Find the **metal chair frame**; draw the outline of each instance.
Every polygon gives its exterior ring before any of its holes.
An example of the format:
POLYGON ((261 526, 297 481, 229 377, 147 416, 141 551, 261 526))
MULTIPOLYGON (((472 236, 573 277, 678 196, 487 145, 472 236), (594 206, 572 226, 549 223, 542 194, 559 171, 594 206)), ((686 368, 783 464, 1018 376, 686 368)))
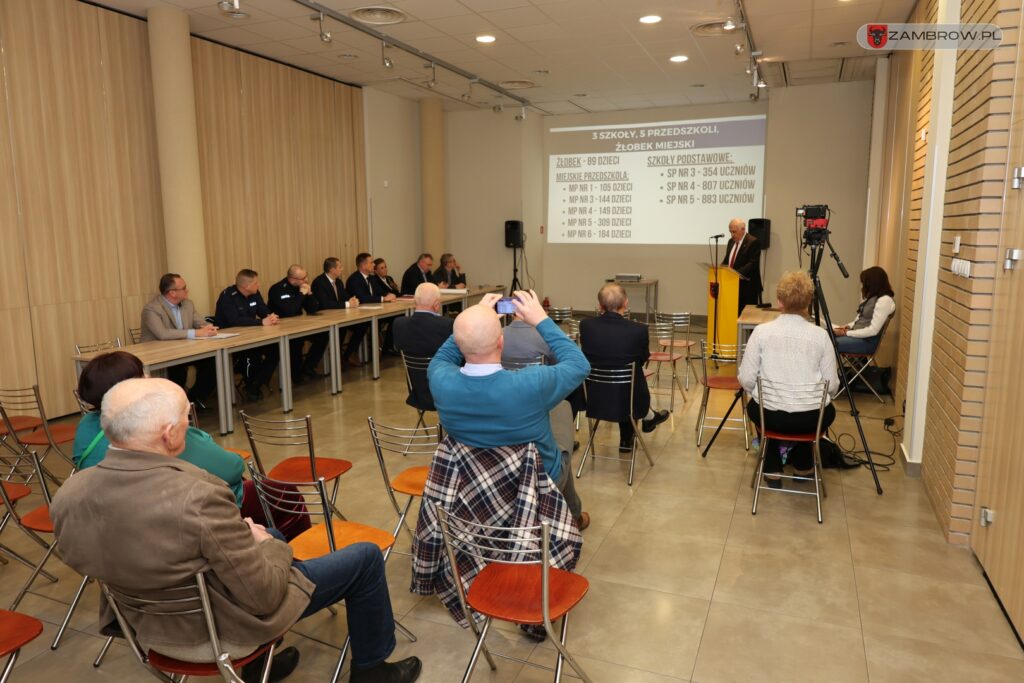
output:
POLYGON ((670 396, 670 412, 674 412, 674 403, 675 389, 678 389, 685 405, 687 399, 683 385, 679 381, 677 370, 677 361, 686 359, 686 355, 675 351, 676 334, 677 330, 674 322, 657 320, 658 316, 663 315, 656 312, 656 322, 649 325, 649 330, 654 333, 660 347, 666 349, 651 354, 647 364, 656 363, 655 373, 654 371, 655 387, 659 382, 661 365, 668 363, 671 368, 671 378, 669 390, 670 396))
POLYGON ((130 339, 132 344, 137 344, 141 343, 141 327, 127 327, 128 339, 130 339))
POLYGON ((516 371, 527 367, 545 365, 545 356, 539 355, 531 358, 516 358, 502 359, 501 364, 504 370, 516 371))
POLYGON ((36 639, 43 632, 43 624, 38 619, 22 613, 0 611, 0 628, 7 632, 20 626, 26 629, 22 633, 20 641, 13 642, 0 656, 7 655, 7 660, 0 675, 0 683, 6 683, 11 673, 14 668, 22 647, 36 639), (11 622, 21 622, 20 624, 11 622), (31 631, 27 631, 30 626, 31 631))
MULTIPOLYGON (((159 679, 171 683, 180 683, 189 678, 187 674, 168 673, 155 667, 150 660, 149 654, 143 651, 124 615, 125 610, 151 616, 183 616, 201 613, 206 626, 211 647, 215 655, 212 662, 226 683, 245 683, 232 666, 229 654, 221 648, 204 572, 196 573, 194 584, 165 589, 161 592, 169 597, 149 599, 138 597, 114 588, 103 582, 98 582, 114 613, 116 619, 130 648, 138 660, 159 679)), ((276 646, 276 639, 259 648, 255 652, 267 651, 267 657, 260 680, 264 683, 268 682, 276 646)))
POLYGON ((556 683, 561 680, 564 663, 568 664, 585 683, 592 683, 590 679, 566 648, 569 610, 563 615, 560 632, 557 637, 552 623, 550 611, 550 580, 552 571, 550 551, 550 523, 544 520, 537 526, 503 527, 491 526, 461 518, 446 511, 440 502, 435 502, 445 548, 461 608, 476 638, 476 643, 462 681, 468 683, 482 651, 492 671, 497 668, 492 655, 554 671, 556 683), (477 625, 459 569, 456 552, 472 556, 484 562, 523 566, 536 565, 541 576, 541 610, 544 629, 558 653, 556 664, 553 669, 518 658, 491 651, 484 644, 493 618, 485 614, 482 626, 477 625))
POLYGON ((593 368, 584 380, 584 394, 589 404, 588 387, 590 383, 605 385, 629 386, 628 417, 633 426, 634 432, 634 437, 629 458, 599 455, 595 452, 591 455, 591 451, 597 428, 600 423, 601 419, 587 417, 589 429, 589 438, 576 474, 577 478, 581 477, 583 469, 588 457, 608 459, 622 462, 629 461, 628 485, 631 486, 634 478, 637 444, 639 443, 650 465, 654 465, 653 460, 643 439, 640 420, 632 415, 634 393, 635 371, 636 362, 631 362, 626 367, 605 369, 593 368))
MULTIPOLYGON (((412 372, 422 372, 425 378, 430 363, 433 357, 431 356, 416 356, 408 355, 404 351, 400 352, 403 363, 407 384, 407 388, 410 393, 414 392, 412 372)), ((428 429, 425 420, 425 414, 428 410, 416 406, 418 417, 417 422, 414 428, 421 428, 428 429)))
POLYGON ((572 306, 562 307, 551 306, 547 310, 548 317, 557 324, 561 325, 561 323, 573 320, 574 312, 572 306))
MULTIPOLYGON (((840 358, 842 365, 841 371, 850 370, 855 374, 846 381, 850 387, 858 380, 866 369, 872 365, 878 367, 876 357, 893 316, 891 314, 884 324, 878 335, 878 342, 874 351, 869 354, 848 353, 840 352, 840 358)), ((866 385, 871 393, 883 404, 886 402, 867 380, 861 379, 862 383, 866 385)), ((842 386, 836 396, 837 398, 846 390, 846 386, 842 386)))
MULTIPOLYGON (((0 437, 0 442, 6 443, 10 448, 12 438, 21 450, 27 451, 28 447, 20 441, 19 435, 29 430, 17 431, 10 417, 10 411, 35 413, 42 423, 31 430, 31 434, 42 430, 46 437, 48 443, 47 447, 39 458, 39 462, 43 463, 50 452, 54 450, 69 466, 74 467, 74 461, 64 453, 55 441, 48 421, 45 412, 38 385, 32 385, 31 387, 12 389, 0 389, 0 414, 8 433, 0 437)), ((42 470, 55 484, 60 485, 63 481, 46 468, 42 466, 42 470)), ((9 475, 3 478, 11 479, 9 475)))
POLYGON ((671 323, 676 331, 676 337, 673 341, 673 347, 686 349, 684 358, 686 365, 684 369, 684 387, 688 392, 689 386, 689 378, 691 371, 696 382, 700 379, 693 362, 700 359, 691 352, 699 343, 691 338, 691 313, 687 312, 671 313, 663 313, 655 312, 655 320, 659 323, 671 323))
POLYGON ((711 391, 716 388, 708 385, 708 360, 712 361, 715 365, 722 364, 730 364, 735 365, 745 349, 745 345, 719 343, 712 345, 711 355, 708 351, 709 343, 704 339, 700 340, 701 352, 700 356, 702 375, 699 379, 703 387, 703 393, 696 426, 696 445, 700 447, 704 430, 717 428, 720 423, 726 423, 721 429, 737 430, 742 429, 744 436, 745 451, 750 449, 749 423, 745 409, 741 409, 741 417, 733 418, 710 416, 720 421, 714 424, 707 424, 707 406, 711 391), (742 422, 742 427, 728 426, 727 422, 742 422))
POLYGON ((90 353, 98 351, 113 350, 122 348, 121 337, 115 337, 111 340, 88 344, 80 344, 76 343, 74 346, 76 354, 90 353))
POLYGON ((759 407, 761 424, 761 441, 757 465, 751 482, 754 492, 752 515, 756 515, 760 490, 768 490, 780 493, 815 496, 817 509, 817 519, 819 524, 823 522, 821 499, 827 496, 822 470, 820 454, 820 442, 825 407, 828 403, 828 383, 799 384, 769 381, 759 376, 757 380, 757 399, 759 407), (796 481, 814 481, 815 492, 787 489, 773 489, 763 484, 765 459, 768 443, 771 439, 808 443, 812 443, 813 457, 813 476, 777 474, 778 478, 796 481), (768 401, 778 403, 785 402, 810 404, 817 401, 818 417, 815 432, 811 434, 788 434, 769 429, 765 416, 765 405, 768 401))

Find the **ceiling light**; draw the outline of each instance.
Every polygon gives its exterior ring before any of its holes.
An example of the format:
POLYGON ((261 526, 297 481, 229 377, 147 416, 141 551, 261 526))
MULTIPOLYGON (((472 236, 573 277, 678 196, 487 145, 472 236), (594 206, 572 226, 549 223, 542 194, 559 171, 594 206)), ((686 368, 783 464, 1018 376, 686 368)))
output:
POLYGON ((760 88, 764 88, 768 85, 767 84, 763 77, 759 77, 757 83, 757 87, 760 88))
POLYGON ((738 27, 731 17, 730 17, 722 24, 722 28, 727 31, 732 31, 738 27))
POLYGON ((640 18, 638 22, 645 24, 655 24, 661 22, 662 18, 657 15, 647 15, 640 18))
POLYGON ((391 7, 375 6, 368 6, 355 9, 349 12, 349 16, 361 23, 373 25, 390 25, 404 22, 407 17, 405 13, 400 10, 391 7))
POLYGON ((234 19, 244 19, 249 17, 249 14, 245 12, 241 9, 241 4, 240 0, 220 0, 217 4, 221 12, 227 16, 234 19))
POLYGON ((310 20, 319 22, 319 29, 320 39, 323 43, 328 44, 332 42, 331 31, 325 31, 324 27, 325 17, 322 11, 310 16, 310 20))
POLYGON ((494 43, 496 39, 494 35, 485 34, 484 35, 480 35, 476 37, 476 41, 483 44, 489 44, 494 43))
POLYGON ((506 80, 499 82, 499 85, 507 90, 517 90, 533 88, 537 85, 534 81, 523 79, 514 79, 510 80, 506 80))
POLYGON ((437 85, 436 76, 436 66, 434 63, 430 63, 429 67, 430 67, 432 72, 431 77, 425 84, 428 89, 432 89, 437 85))
POLYGON ((734 54, 738 56, 739 55, 741 55, 744 51, 744 45, 741 43, 737 43, 734 47, 734 54))
POLYGON ((837 41, 829 44, 829 47, 838 48, 845 47, 849 45, 849 41, 837 41))
POLYGON ((385 69, 389 69, 393 68, 394 63, 390 57, 386 56, 385 51, 388 47, 387 43, 382 41, 381 47, 382 63, 385 69))
POLYGON ((689 59, 687 55, 680 54, 670 57, 670 61, 676 63, 680 63, 685 62, 689 59))
POLYGON ((338 59, 345 60, 353 60, 358 59, 358 55, 351 53, 342 53, 338 55, 338 59))

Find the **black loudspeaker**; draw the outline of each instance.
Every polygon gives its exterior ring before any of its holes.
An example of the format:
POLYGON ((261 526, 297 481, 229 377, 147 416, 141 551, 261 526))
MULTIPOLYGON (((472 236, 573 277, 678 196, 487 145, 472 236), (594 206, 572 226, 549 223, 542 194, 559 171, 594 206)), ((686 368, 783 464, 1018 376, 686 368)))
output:
POLYGON ((762 249, 768 249, 770 246, 770 240, 771 220, 764 218, 751 218, 748 222, 748 229, 751 235, 755 237, 760 241, 762 249))
POLYGON ((510 248, 523 248, 524 244, 523 222, 518 220, 509 220, 505 222, 505 247, 510 248))

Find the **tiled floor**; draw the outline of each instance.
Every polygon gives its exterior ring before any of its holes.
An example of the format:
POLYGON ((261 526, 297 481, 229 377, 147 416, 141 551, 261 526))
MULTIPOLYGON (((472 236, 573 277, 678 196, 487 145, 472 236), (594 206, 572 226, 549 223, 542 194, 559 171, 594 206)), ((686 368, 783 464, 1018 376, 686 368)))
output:
MULTIPOLYGON (((627 487, 625 467, 605 460, 588 467, 576 486, 594 522, 586 532, 580 570, 591 581, 591 591, 573 615, 568 643, 593 680, 614 683, 795 681, 950 682, 1024 681, 1024 656, 969 551, 945 544, 919 481, 904 477, 898 466, 880 474, 885 494, 876 496, 868 470, 828 471, 824 525, 816 524, 812 498, 764 494, 756 517, 750 516, 752 461, 738 432, 724 432, 705 460, 693 444, 698 392, 692 387, 686 404, 650 437, 655 465, 638 462, 635 485, 627 487)), ((319 453, 350 458, 356 465, 343 479, 341 506, 350 519, 390 528, 392 518, 366 428, 368 414, 385 423, 411 426, 416 414, 404 404, 404 384, 398 363, 387 358, 382 380, 370 381, 367 370, 345 373, 345 393, 333 398, 317 384, 296 388, 296 415, 312 414, 319 453)), ((122 645, 114 646, 100 670, 90 665, 98 649, 95 588, 91 588, 58 652, 47 649, 70 597, 78 582, 75 575, 55 561, 51 564, 62 580, 27 598, 20 608, 48 622, 44 636, 24 650, 13 681, 152 681, 122 645)), ((423 683, 459 681, 473 643, 433 599, 410 595, 408 558, 395 554, 387 567, 395 612, 420 640, 411 644, 400 635, 395 657, 416 654, 424 660, 423 683)), ((325 681, 332 669, 345 631, 344 617, 322 614, 299 624, 288 638, 303 652, 300 668, 291 681, 325 681)), ((488 638, 492 649, 548 664, 554 648, 527 642, 514 628, 501 626, 488 638)), ((881 424, 895 409, 858 394, 869 443, 875 451, 889 452, 893 442, 881 424)), ((542 670, 499 659, 497 672, 480 664, 473 680, 531 683, 551 679, 542 670)), ((0 604, 7 605, 28 571, 10 563, 0 568, 0 604)), ((35 558, 39 554, 10 527, 2 540, 35 558)), ((845 401, 840 402, 839 431, 853 432, 845 401)), ((604 426, 598 438, 606 451, 618 435, 604 426)), ((224 444, 245 447, 243 432, 223 438, 224 444)), ((268 416, 280 415, 269 400, 257 407, 268 416)), ((712 413, 726 405, 713 400, 712 413)))

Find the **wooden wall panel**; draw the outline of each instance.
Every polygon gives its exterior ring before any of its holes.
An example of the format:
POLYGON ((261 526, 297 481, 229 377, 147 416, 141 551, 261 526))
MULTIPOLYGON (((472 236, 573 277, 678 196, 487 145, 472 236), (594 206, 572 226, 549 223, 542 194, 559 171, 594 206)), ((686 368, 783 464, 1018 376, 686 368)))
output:
POLYGON ((36 367, 33 344, 30 312, 26 305, 19 308, 0 308, 0 348, 3 352, 0 356, 0 388, 22 388, 29 387, 36 383, 36 367))

